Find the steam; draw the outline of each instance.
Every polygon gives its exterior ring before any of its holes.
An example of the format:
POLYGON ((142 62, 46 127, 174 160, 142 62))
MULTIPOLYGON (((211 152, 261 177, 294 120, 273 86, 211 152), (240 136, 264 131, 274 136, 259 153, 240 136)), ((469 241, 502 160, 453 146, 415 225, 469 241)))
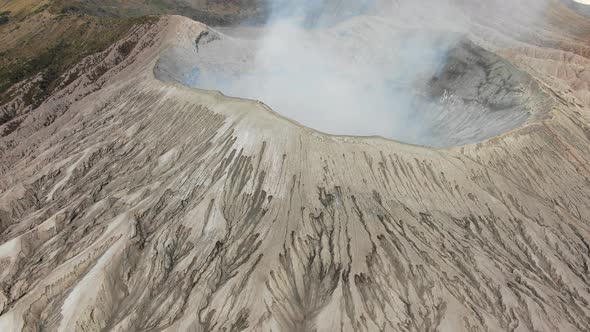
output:
POLYGON ((446 61, 446 55, 465 31, 465 17, 445 1, 418 3, 408 1, 382 6, 380 12, 375 11, 375 2, 368 0, 314 1, 310 0, 300 1, 271 0, 268 4, 272 14, 264 28, 236 28, 231 34, 237 35, 247 32, 256 36, 250 40, 234 38, 232 44, 217 48, 213 47, 201 54, 210 63, 195 69, 190 80, 192 85, 201 88, 219 90, 227 95, 260 100, 279 113, 312 128, 332 134, 365 136, 376 135, 420 144, 435 145, 437 137, 432 133, 441 103, 424 94, 424 87, 440 70, 446 61), (224 57, 223 63, 217 63, 215 57, 224 57), (431 24, 430 29, 424 29, 424 22, 431 24), (455 33, 436 33, 441 30, 455 33))

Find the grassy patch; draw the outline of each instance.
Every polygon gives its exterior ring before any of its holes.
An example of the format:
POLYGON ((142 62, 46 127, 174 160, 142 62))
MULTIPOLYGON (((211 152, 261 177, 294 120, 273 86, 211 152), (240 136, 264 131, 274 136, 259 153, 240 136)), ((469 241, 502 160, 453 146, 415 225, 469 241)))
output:
MULTIPOLYGON (((40 79, 32 84, 31 88, 24 93, 25 102, 30 105, 37 106, 50 95, 63 79, 62 75, 85 57, 102 51, 124 36, 134 24, 141 22, 145 19, 138 18, 132 19, 113 19, 101 18, 83 15, 57 15, 38 27, 31 28, 31 33, 19 37, 13 48, 0 50, 4 55, 0 61, 0 106, 13 98, 8 92, 9 88, 17 83, 40 74, 40 79)), ((130 52, 132 45, 122 44, 122 51, 130 52)), ((29 23, 28 19, 23 24, 29 23)))
POLYGON ((48 4, 44 4, 46 5, 43 5, 36 9, 31 13, 34 15, 40 13, 48 9, 51 6, 48 4))
POLYGON ((95 16, 106 17, 134 17, 148 15, 176 14, 186 16, 209 25, 229 25, 237 23, 245 19, 253 20, 260 17, 260 10, 264 7, 260 5, 265 0, 237 0, 201 1, 167 0, 55 0, 51 10, 56 13, 81 13, 95 16))

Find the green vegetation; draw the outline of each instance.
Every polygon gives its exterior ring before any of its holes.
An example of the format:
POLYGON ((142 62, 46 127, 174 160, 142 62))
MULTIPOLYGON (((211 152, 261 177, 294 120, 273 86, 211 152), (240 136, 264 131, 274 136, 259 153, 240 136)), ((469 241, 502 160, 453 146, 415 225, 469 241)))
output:
MULTIPOLYGON (((144 22, 147 18, 121 19, 114 19, 100 18, 83 15, 59 15, 40 25, 41 30, 30 29, 34 32, 19 38, 16 43, 17 47, 0 50, 4 56, 0 59, 0 106, 13 98, 10 87, 19 82, 39 75, 39 79, 32 84, 29 90, 24 93, 23 98, 26 103, 35 107, 48 97, 63 80, 63 74, 85 57, 104 50, 117 40, 123 37, 134 24, 144 22)), ((122 51, 129 53, 133 45, 122 44, 122 51)), ((29 23, 25 20, 22 24, 29 23)))
POLYGON ((265 0, 228 0, 214 1, 200 0, 194 1, 170 0, 55 0, 51 6, 51 11, 55 13, 76 14, 85 14, 100 17, 115 17, 120 18, 150 15, 176 14, 186 16, 198 21, 211 25, 229 25, 237 23, 245 19, 253 20, 262 16, 260 3, 265 0))
POLYGON ((36 9, 32 12, 32 15, 40 13, 48 9, 51 6, 48 4, 44 4, 46 5, 43 5, 36 9))
MULTIPOLYGON (((27 1, 9 0, 0 4, 0 107, 20 95, 25 104, 36 108, 45 100, 62 84, 69 84, 77 78, 78 73, 72 73, 64 83, 64 74, 85 57, 103 51, 126 34, 133 25, 155 19, 146 15, 179 14, 212 25, 229 25, 240 21, 245 18, 252 19, 260 15, 257 4, 262 0, 226 0, 218 1, 198 0, 190 2, 179 0, 33 0, 27 1), (10 89, 17 83, 28 83, 18 86, 26 89, 10 89)), ((0 114, 0 136, 8 135, 19 127, 21 122, 20 115, 15 108, 4 108, 0 114)), ((120 45, 117 50, 123 57, 127 57, 136 45, 132 42, 127 42, 120 45)), ((98 67, 90 75, 90 80, 101 76, 108 68, 98 67)))
MULTIPOLYGON (((105 50, 117 40, 123 37, 133 25, 151 19, 145 15, 180 14, 211 25, 226 25, 238 22, 245 18, 252 19, 260 15, 258 11, 260 0, 224 0, 216 2, 201 0, 190 2, 179 0, 59 0, 19 1, 13 0, 0 4, 0 107, 14 98, 16 94, 20 94, 27 105, 38 106, 62 83, 66 84, 76 79, 76 74, 69 76, 67 82, 63 82, 65 73, 86 56, 105 50), (11 87, 20 82, 25 82, 35 77, 27 87, 27 91, 14 91, 11 87), (12 9, 12 13, 3 9, 12 9)), ((5 112, 0 116, 0 125, 6 124, 4 132, 14 130, 18 125, 15 112, 5 112)), ((118 50, 123 57, 127 56, 135 46, 131 43, 123 43, 118 50)), ((92 75, 101 75, 100 68, 92 75)))

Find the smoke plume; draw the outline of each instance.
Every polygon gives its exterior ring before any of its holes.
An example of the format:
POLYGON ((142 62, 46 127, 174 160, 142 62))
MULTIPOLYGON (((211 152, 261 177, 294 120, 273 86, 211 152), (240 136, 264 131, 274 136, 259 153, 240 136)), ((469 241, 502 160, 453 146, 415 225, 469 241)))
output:
MULTIPOLYGON (((235 28, 227 33, 236 36, 249 31, 248 45, 211 50, 210 56, 231 59, 232 64, 207 65, 197 69, 191 80, 192 85, 200 88, 218 90, 227 95, 263 101, 276 111, 309 127, 332 134, 365 136, 376 135, 419 144, 436 145, 437 136, 431 133, 439 119, 434 115, 441 108, 441 101, 426 94, 424 88, 445 64, 448 52, 467 33, 470 17, 455 4, 445 1, 408 1, 381 3, 369 0, 357 1, 346 0, 300 1, 270 0, 267 4, 272 14, 263 28, 235 28)), ((487 7, 488 14, 494 12, 495 8, 487 7)))

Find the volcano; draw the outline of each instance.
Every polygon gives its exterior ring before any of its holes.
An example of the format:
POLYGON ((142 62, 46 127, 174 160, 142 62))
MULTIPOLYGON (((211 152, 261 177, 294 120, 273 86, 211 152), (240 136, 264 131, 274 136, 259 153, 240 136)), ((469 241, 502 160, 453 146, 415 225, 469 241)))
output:
MULTIPOLYGON (((369 31, 385 31, 398 42, 434 40, 443 52, 435 52, 438 64, 409 82, 405 77, 382 75, 373 87, 410 101, 399 105, 387 100, 388 112, 372 115, 372 107, 363 108, 367 123, 340 120, 337 100, 298 100, 300 91, 284 92, 279 100, 264 100, 265 93, 244 83, 268 79, 256 72, 258 29, 211 27, 182 16, 160 16, 138 21, 104 50, 82 58, 46 88, 47 98, 31 105, 27 87, 47 78, 35 75, 10 87, 11 98, 1 105, 0 154, 0 331, 585 331, 590 330, 590 72, 589 19, 559 1, 550 1, 540 10, 529 0, 509 8, 499 3, 492 20, 491 11, 453 0, 451 9, 462 13, 470 29, 459 34, 455 28, 460 16, 445 16, 444 29, 433 31, 435 13, 428 1, 419 5, 394 2, 381 16, 369 11, 309 30, 312 38, 322 38, 330 48, 368 65, 362 70, 389 65, 370 52, 381 43, 369 31), (314 107, 312 115, 292 105, 314 107)), ((371 104, 375 94, 370 90, 358 98, 371 104)), ((278 85, 292 78, 272 71, 278 85)), ((362 87, 371 82, 360 80, 349 86, 362 87)))

